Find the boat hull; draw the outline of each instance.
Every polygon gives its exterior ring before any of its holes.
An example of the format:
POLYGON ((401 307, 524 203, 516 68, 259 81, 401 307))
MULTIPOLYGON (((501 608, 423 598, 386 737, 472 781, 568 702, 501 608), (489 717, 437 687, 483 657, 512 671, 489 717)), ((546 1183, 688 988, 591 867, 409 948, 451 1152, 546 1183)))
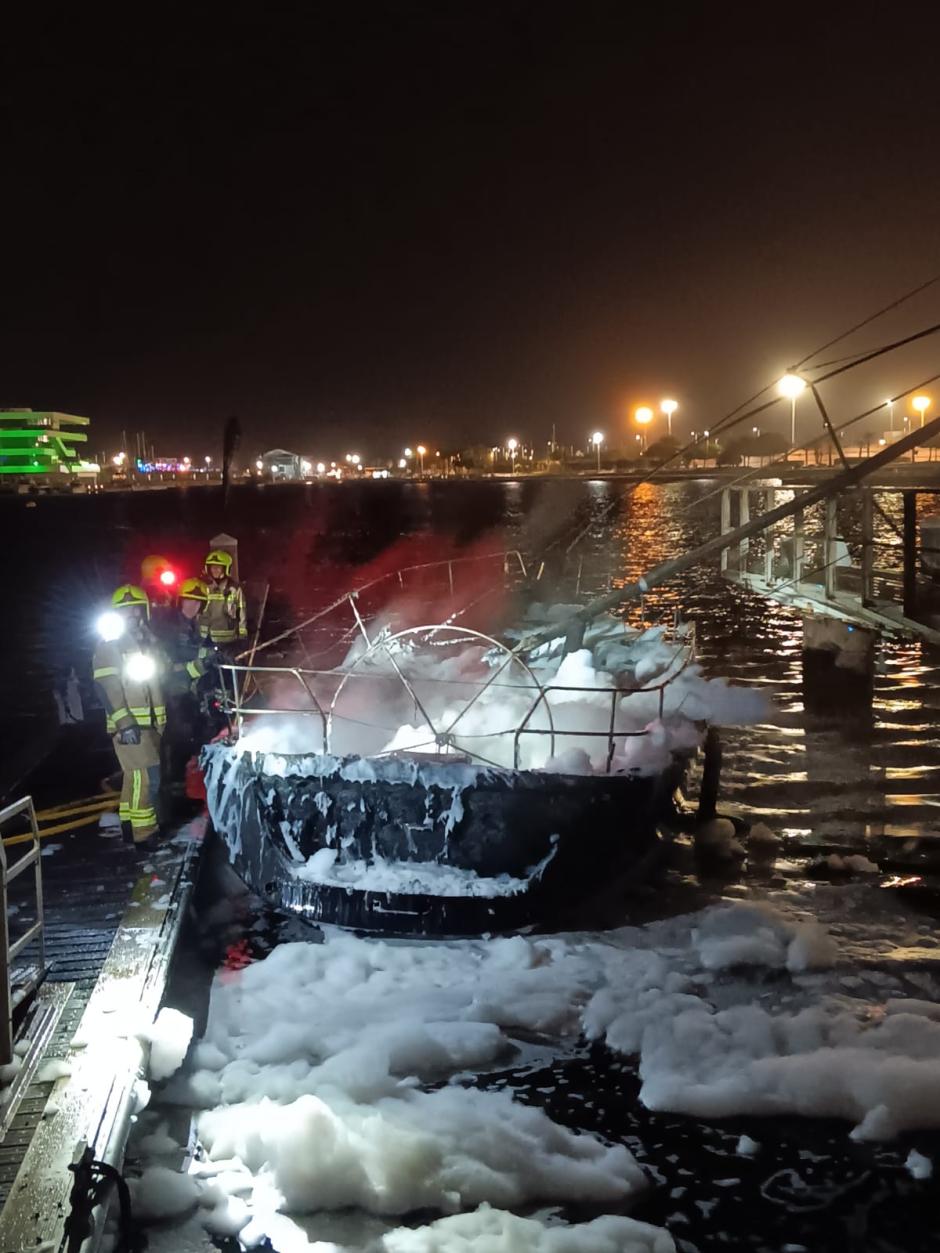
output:
POLYGON ((313 922, 330 922, 364 931, 406 935, 472 935, 548 924, 619 877, 639 878, 658 862, 659 824, 669 811, 686 766, 680 761, 657 775, 574 775, 369 759, 253 754, 219 742, 203 751, 209 812, 237 873, 265 900, 313 922), (317 853, 328 860, 336 856, 326 875, 311 879, 308 862, 317 853))

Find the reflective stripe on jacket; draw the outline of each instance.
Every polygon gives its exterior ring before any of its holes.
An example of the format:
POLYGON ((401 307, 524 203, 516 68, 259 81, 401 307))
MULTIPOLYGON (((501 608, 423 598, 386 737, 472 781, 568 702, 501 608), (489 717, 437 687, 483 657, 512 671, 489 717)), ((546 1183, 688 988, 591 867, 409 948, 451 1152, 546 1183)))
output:
POLYGON ((129 631, 117 641, 102 641, 96 649, 93 662, 93 677, 102 695, 107 715, 107 728, 110 733, 119 732, 134 726, 162 728, 167 720, 161 678, 165 665, 148 630, 145 634, 129 631), (143 652, 153 657, 157 671, 150 680, 143 682, 129 678, 125 671, 125 661, 130 654, 143 652))
POLYGON ((246 608, 244 594, 240 585, 227 578, 218 584, 212 583, 208 584, 208 598, 207 603, 199 616, 200 631, 218 644, 231 642, 247 636, 246 608))

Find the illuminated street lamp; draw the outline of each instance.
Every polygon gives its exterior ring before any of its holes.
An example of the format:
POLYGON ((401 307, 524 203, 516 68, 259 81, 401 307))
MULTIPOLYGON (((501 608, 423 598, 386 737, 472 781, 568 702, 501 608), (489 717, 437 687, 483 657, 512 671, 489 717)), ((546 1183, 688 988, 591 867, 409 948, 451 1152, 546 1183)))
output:
POLYGON ((931 398, 924 394, 918 394, 913 397, 911 401, 911 405, 914 410, 919 413, 921 429, 923 428, 925 419, 924 415, 931 403, 931 398))
POLYGON ((664 399, 660 405, 660 409, 667 419, 667 435, 672 436, 671 425, 672 416, 678 408, 678 402, 673 399, 664 399))
POLYGON ((263 470, 263 462, 260 458, 256 460, 256 468, 259 473, 263 470))
POLYGON ((795 412, 796 400, 806 387, 806 383, 799 375, 792 373, 787 373, 780 380, 778 384, 778 393, 791 401, 791 438, 790 442, 791 448, 796 446, 795 425, 795 412))
POLYGON ((361 463, 361 459, 359 455, 354 453, 350 458, 351 463, 354 467, 358 467, 361 463))
POLYGON ((424 459, 427 449, 423 444, 419 444, 416 449, 419 460, 419 466, 420 472, 423 476, 424 470, 424 459))
POLYGON ((635 411, 634 416, 637 423, 643 428, 642 439, 642 445, 645 451, 647 444, 646 431, 645 429, 653 419, 654 415, 652 409, 647 406, 640 406, 635 411))
POLYGON ((514 438, 510 438, 507 442, 507 446, 511 459, 511 469, 514 474, 515 453, 518 447, 518 441, 514 438))
POLYGON ((403 470, 407 468, 407 459, 403 457, 399 459, 398 468, 403 470))
POLYGON ((592 436, 592 442, 596 450, 597 462, 597 472, 601 473, 601 447, 603 443, 604 437, 602 433, 597 430, 592 436))
POLYGON ((318 474, 321 475, 325 473, 326 467, 324 462, 318 462, 316 468, 318 474))
POLYGON ((894 400, 889 398, 884 402, 889 411, 889 429, 892 434, 894 431, 894 400))
POLYGON ((404 458, 411 458, 413 455, 413 451, 410 447, 406 447, 403 451, 404 458))

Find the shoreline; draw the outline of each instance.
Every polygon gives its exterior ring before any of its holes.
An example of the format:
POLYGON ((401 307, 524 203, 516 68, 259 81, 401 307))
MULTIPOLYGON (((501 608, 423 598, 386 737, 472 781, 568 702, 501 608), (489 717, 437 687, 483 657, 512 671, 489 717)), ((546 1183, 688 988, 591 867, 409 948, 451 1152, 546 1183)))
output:
MULTIPOLYGON (((339 480, 320 478, 274 482, 239 479, 229 485, 233 489, 285 490, 358 485, 469 485, 509 483, 514 484, 564 482, 645 484, 659 485, 703 481, 736 484, 748 479, 756 485, 770 481, 794 485, 819 482, 840 473, 839 466, 778 465, 762 467, 690 467, 636 472, 623 470, 538 472, 508 474, 393 476, 383 479, 372 479, 365 475, 339 480)), ((0 488, 0 502, 19 501, 34 502, 41 498, 93 498, 106 494, 136 494, 166 491, 221 490, 223 485, 218 480, 209 482, 201 481, 102 485, 93 490, 71 490, 50 484, 17 490, 0 488)), ((932 490, 940 489, 940 466, 939 462, 898 463, 884 469, 870 480, 871 484, 932 490)))

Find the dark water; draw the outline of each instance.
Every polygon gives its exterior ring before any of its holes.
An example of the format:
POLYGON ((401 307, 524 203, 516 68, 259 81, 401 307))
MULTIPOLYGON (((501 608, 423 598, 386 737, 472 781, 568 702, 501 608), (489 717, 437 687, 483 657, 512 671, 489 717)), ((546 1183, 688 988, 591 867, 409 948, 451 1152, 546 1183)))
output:
MULTIPOLYGON (((211 536, 225 529, 239 538, 242 577, 257 600, 267 580, 270 591, 262 639, 297 621, 339 592, 387 569, 486 548, 518 547, 530 561, 554 541, 557 554, 583 529, 584 537, 567 562, 572 579, 580 564, 583 589, 625 580, 716 533, 719 504, 711 482, 629 488, 605 482, 382 483, 236 489, 226 513, 214 488, 39 500, 30 509, 22 499, 0 501, 0 521, 12 561, 7 585, 4 647, 0 653, 0 761, 9 762, 38 739, 52 709, 51 688, 72 666, 87 679, 95 614, 117 582, 138 579, 141 558, 162 552, 186 574, 198 571, 211 536)), ((919 643, 884 642, 880 647, 871 705, 849 707, 835 691, 824 713, 805 709, 800 615, 724 583, 715 562, 699 566, 652 595, 642 610, 651 620, 676 608, 696 623, 700 656, 709 673, 758 686, 770 697, 774 714, 763 726, 725 731, 724 800, 766 820, 788 838, 794 850, 860 850, 897 868, 930 869, 940 829, 940 745, 935 716, 940 699, 940 656, 919 643)))
MULTIPOLYGON (((73 666, 87 676, 91 647, 90 624, 110 588, 137 575, 142 556, 158 551, 195 573, 212 536, 223 529, 239 537, 242 576, 255 593, 268 580, 272 588, 263 636, 273 634, 371 573, 483 546, 517 546, 531 560, 554 540, 561 549, 584 528, 584 541, 571 557, 586 589, 629 578, 713 534, 718 527, 718 499, 695 506, 714 486, 704 481, 636 490, 609 483, 376 484, 237 490, 226 515, 217 492, 198 490, 78 499, 0 502, 0 518, 13 560, 0 679, 6 702, 0 715, 0 747, 5 763, 40 737, 55 680, 73 666)), ((764 725, 725 731, 724 804, 765 820, 788 838, 777 869, 800 877, 817 851, 862 851, 886 867, 915 869, 930 877, 940 818, 940 742, 935 731, 939 659, 919 644, 882 643, 870 706, 852 706, 835 696, 824 713, 807 711, 799 616, 722 582, 717 564, 706 564, 656 593, 631 616, 655 618, 677 608, 696 623, 700 656, 709 673, 764 688, 774 711, 764 725)), ((912 1144, 935 1159, 940 1152, 936 1134, 910 1136, 891 1146, 857 1145, 847 1139, 848 1126, 811 1120, 728 1120, 717 1126, 645 1111, 636 1098, 638 1082, 632 1061, 586 1046, 578 1056, 546 1062, 544 1069, 479 1077, 481 1086, 509 1086, 561 1122, 628 1144, 655 1184, 635 1216, 667 1224, 682 1249, 914 1250, 935 1248, 936 1182, 915 1183, 902 1166, 912 1144), (733 1151, 742 1131, 762 1143, 761 1155, 752 1162, 733 1151)))

